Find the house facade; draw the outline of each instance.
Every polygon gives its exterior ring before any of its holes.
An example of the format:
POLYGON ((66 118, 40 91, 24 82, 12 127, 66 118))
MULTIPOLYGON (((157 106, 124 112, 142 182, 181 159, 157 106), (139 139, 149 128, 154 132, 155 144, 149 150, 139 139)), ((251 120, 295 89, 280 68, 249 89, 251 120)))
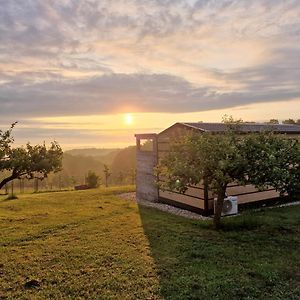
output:
MULTIPOLYGON (((137 154, 137 168, 136 172, 137 198, 154 202, 160 202, 169 204, 199 213, 205 215, 213 214, 214 196, 205 183, 187 187, 188 188, 184 194, 174 191, 168 191, 159 189, 156 184, 157 180, 153 170, 161 158, 168 153, 171 140, 178 139, 190 131, 196 132, 200 134, 204 132, 211 132, 221 134, 228 130, 228 126, 223 123, 176 123, 158 134, 136 134, 137 154)), ((235 183, 228 185, 227 192, 228 196, 234 196, 238 197, 238 203, 239 207, 245 207, 260 204, 267 204, 279 200, 279 194, 274 188, 270 188, 261 192, 251 185, 241 186, 235 183)), ((239 132, 247 134, 250 133, 264 131, 271 131, 279 134, 283 134, 289 138, 300 138, 300 126, 295 125, 263 124, 242 123, 239 128, 239 132)))

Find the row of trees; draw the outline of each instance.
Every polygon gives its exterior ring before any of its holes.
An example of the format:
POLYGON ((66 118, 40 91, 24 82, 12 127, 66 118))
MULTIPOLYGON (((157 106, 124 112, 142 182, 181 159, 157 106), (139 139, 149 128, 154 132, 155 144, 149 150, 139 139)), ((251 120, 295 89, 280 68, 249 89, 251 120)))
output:
POLYGON ((239 134, 239 122, 233 123, 232 118, 227 123, 230 129, 224 134, 214 134, 208 133, 198 134, 192 133, 187 135, 181 139, 174 140, 171 144, 171 150, 160 162, 157 168, 157 173, 160 179, 158 183, 162 189, 166 188, 184 193, 189 185, 194 185, 203 182, 216 194, 217 202, 214 217, 214 224, 216 228, 220 227, 221 214, 226 193, 226 189, 229 183, 236 182, 242 185, 251 184, 262 190, 270 186, 272 186, 282 194, 286 193, 290 195, 300 190, 300 151, 298 141, 293 139, 289 139, 269 132, 246 135, 239 134))
MULTIPOLYGON (((282 124, 284 124, 299 125, 300 125, 300 119, 295 120, 290 118, 288 119, 284 120, 283 119, 282 124)), ((277 119, 270 119, 269 122, 266 123, 270 124, 280 124, 279 120, 277 119)))

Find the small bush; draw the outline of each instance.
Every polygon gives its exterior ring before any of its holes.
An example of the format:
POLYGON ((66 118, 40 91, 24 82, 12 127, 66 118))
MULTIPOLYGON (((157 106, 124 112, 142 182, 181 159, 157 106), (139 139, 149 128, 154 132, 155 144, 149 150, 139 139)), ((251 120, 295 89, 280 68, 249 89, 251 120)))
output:
POLYGON ((100 184, 100 177, 96 175, 96 173, 92 171, 89 171, 87 176, 86 178, 86 182, 89 188, 95 188, 99 186, 100 184))

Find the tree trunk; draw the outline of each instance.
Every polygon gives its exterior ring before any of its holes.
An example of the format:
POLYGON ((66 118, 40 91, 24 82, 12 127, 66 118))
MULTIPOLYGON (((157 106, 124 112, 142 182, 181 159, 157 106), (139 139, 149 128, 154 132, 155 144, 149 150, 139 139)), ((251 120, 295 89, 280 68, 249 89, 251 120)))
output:
POLYGON ((220 188, 217 194, 217 200, 214 215, 214 225, 215 229, 219 229, 221 225, 221 217, 223 206, 226 190, 226 186, 224 186, 220 188))
POLYGON ((0 188, 1 190, 4 185, 5 187, 5 183, 6 184, 12 180, 17 178, 19 176, 17 176, 13 174, 12 175, 4 179, 0 182, 0 188))
POLYGON ((14 180, 12 180, 11 185, 11 197, 14 197, 14 180))

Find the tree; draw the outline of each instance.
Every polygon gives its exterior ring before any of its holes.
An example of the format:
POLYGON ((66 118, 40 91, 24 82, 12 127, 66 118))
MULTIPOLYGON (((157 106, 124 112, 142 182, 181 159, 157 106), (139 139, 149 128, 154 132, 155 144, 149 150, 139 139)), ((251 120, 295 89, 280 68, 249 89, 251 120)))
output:
POLYGON ((281 193, 281 195, 287 194, 291 196, 296 192, 300 190, 300 150, 298 140, 289 138, 269 132, 270 133, 251 134, 244 138, 243 143, 241 143, 239 151, 241 152, 246 168, 245 175, 250 183, 262 190, 271 186, 281 193))
POLYGON ((282 123, 285 124, 292 124, 292 125, 296 124, 295 120, 290 118, 286 120, 283 120, 282 123))
POLYGON ((296 124, 299 125, 300 125, 300 119, 297 119, 296 124))
POLYGON ((12 147, 14 140, 12 136, 12 131, 16 124, 14 122, 9 129, 5 131, 0 131, 0 171, 7 171, 8 175, 0 182, 0 189, 7 183, 15 179, 25 178, 30 179, 37 178, 41 180, 47 177, 50 172, 57 172, 61 170, 62 164, 62 159, 63 151, 57 142, 52 142, 49 148, 46 147, 45 143, 41 145, 36 145, 32 146, 29 142, 25 147, 12 147))
POLYGON ((299 167, 300 161, 300 153, 295 141, 264 132, 245 136, 239 134, 238 127, 234 128, 232 123, 231 129, 222 134, 203 133, 199 134, 191 133, 171 143, 170 151, 159 163, 156 170, 159 177, 158 183, 162 189, 176 190, 181 193, 185 192, 188 185, 195 185, 200 183, 204 183, 213 191, 217 198, 214 217, 214 224, 216 228, 220 228, 220 223, 222 210, 227 187, 229 183, 236 182, 241 185, 252 184, 261 189, 272 186, 279 190, 282 194, 286 192, 291 193, 299 189, 300 175, 299 167))
POLYGON ((270 119, 268 123, 267 121, 267 124, 279 124, 279 120, 277 119, 270 119))
POLYGON ((124 174, 121 170, 118 174, 117 179, 119 184, 123 184, 124 178, 124 174))
POLYGON ((130 169, 129 175, 130 179, 130 182, 133 186, 135 184, 136 178, 136 170, 137 169, 134 168, 130 169))
POLYGON ((105 163, 104 165, 104 172, 103 170, 105 177, 105 186, 108 187, 108 180, 111 175, 109 168, 105 163))
POLYGON ((87 185, 91 188, 95 188, 99 186, 100 184, 100 177, 96 175, 96 173, 92 171, 89 171, 86 177, 86 181, 87 185))
POLYGON ((189 134, 176 141, 171 144, 171 150, 160 162, 157 168, 159 179, 159 184, 163 190, 165 188, 185 193, 188 185, 195 185, 201 183, 205 183, 216 195, 217 199, 214 217, 214 224, 216 228, 220 228, 220 222, 224 199, 226 194, 226 189, 228 184, 234 181, 242 181, 244 178, 244 173, 245 169, 237 147, 238 140, 236 135, 232 134, 217 135, 208 133, 202 134, 189 134))

